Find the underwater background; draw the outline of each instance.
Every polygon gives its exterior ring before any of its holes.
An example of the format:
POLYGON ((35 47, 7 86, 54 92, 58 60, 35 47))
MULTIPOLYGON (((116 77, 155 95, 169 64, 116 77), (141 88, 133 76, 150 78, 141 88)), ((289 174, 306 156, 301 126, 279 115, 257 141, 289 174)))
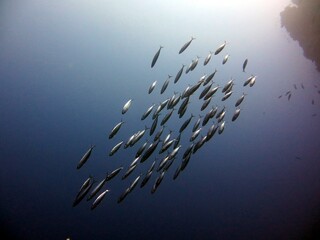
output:
MULTIPOLYGON (((314 63, 304 57, 303 50, 281 25, 280 13, 292 2, 288 0, 257 1, 215 0, 139 1, 87 0, 51 1, 43 0, 15 1, 3 0, 0 4, 0 146, 1 159, 0 180, 0 223, 2 235, 9 239, 247 239, 315 239, 320 218, 320 75, 314 63), (204 74, 209 74, 218 69, 215 79, 222 85, 231 78, 235 79, 235 93, 224 103, 213 100, 213 104, 233 109, 228 112, 224 133, 215 136, 193 155, 188 166, 176 180, 171 179, 179 161, 174 162, 155 194, 150 193, 156 174, 144 188, 137 187, 122 203, 117 204, 117 198, 138 174, 144 174, 154 159, 154 155, 123 182, 119 175, 104 186, 111 191, 96 209, 90 210, 90 204, 85 200, 73 208, 72 203, 82 183, 91 174, 98 182, 109 172, 122 165, 126 170, 139 146, 125 150, 121 149, 112 157, 107 156, 110 150, 118 141, 125 141, 134 133, 152 124, 151 118, 141 122, 140 117, 151 104, 157 104, 169 97, 176 91, 182 92, 189 84, 193 84, 204 74), (165 93, 160 94, 160 89, 169 74, 174 76, 183 64, 188 65, 196 56, 200 56, 199 65, 192 73, 184 74, 177 84, 170 83, 165 93), (231 122, 234 103, 244 91, 247 95, 241 106, 241 113, 237 121, 231 122), (215 51, 225 40, 228 44, 219 55, 214 56, 205 68, 202 62, 210 51, 215 51), (76 169, 78 162, 91 145, 96 145, 89 160, 80 170, 76 169), (111 129, 122 119, 125 123, 114 139, 107 139, 111 129), (244 88, 242 84, 252 74, 258 77, 253 87, 244 88), (160 45, 164 47, 154 68, 149 66, 160 45), (128 99, 133 99, 132 106, 124 116, 120 113, 128 99), (191 36, 196 38, 182 54, 177 54, 183 44, 190 40, 191 36), (149 85, 155 80, 159 81, 153 93, 148 94, 149 85), (246 73, 242 73, 242 62, 248 58, 246 73), (225 54, 231 55, 225 66, 221 63, 225 54), (285 95, 289 90, 292 94, 290 101, 285 95)), ((169 120, 168 127, 176 135, 181 124, 194 112, 196 116, 188 128, 189 132, 199 113, 200 101, 195 96, 182 120, 177 117, 169 120)), ((183 146, 189 145, 189 135, 185 134, 181 140, 183 146)), ((138 146, 149 137, 147 132, 138 146)))

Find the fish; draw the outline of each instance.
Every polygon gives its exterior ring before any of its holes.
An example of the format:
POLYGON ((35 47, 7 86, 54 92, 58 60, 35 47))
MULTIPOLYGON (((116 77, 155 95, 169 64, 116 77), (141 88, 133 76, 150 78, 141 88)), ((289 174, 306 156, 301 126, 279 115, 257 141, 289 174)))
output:
POLYGON ((294 88, 297 89, 297 85, 295 84, 294 83, 294 88))
POLYGON ((158 145, 160 140, 158 138, 158 140, 150 144, 146 151, 142 156, 140 160, 141 163, 147 160, 152 154, 155 150, 158 145))
POLYGON ((196 131, 200 125, 201 120, 202 116, 200 114, 199 117, 195 123, 193 127, 192 132, 196 131))
POLYGON ((225 110, 225 106, 224 105, 223 110, 222 108, 218 114, 217 112, 216 119, 220 118, 220 114, 221 116, 225 110))
POLYGON ((175 138, 176 142, 175 140, 174 145, 173 147, 175 148, 179 145, 181 137, 181 133, 179 133, 179 135, 175 138))
POLYGON ((108 194, 109 190, 108 189, 104 191, 95 199, 96 200, 92 203, 91 208, 91 210, 95 209, 101 202, 104 198, 107 192, 108 194))
POLYGON ((195 38, 193 37, 191 37, 191 39, 183 45, 179 51, 179 53, 180 55, 183 51, 187 50, 186 49, 191 43, 195 38))
POLYGON ((181 77, 185 66, 183 63, 181 68, 177 73, 174 80, 174 84, 178 82, 178 81, 181 77))
POLYGON ((189 68, 190 71, 193 71, 196 67, 198 63, 200 57, 197 56, 195 60, 193 61, 192 62, 190 67, 189 68))
POLYGON ((123 180, 129 176, 135 169, 137 166, 137 164, 133 164, 135 165, 130 166, 126 172, 122 177, 122 181, 123 180))
POLYGON ((206 141, 208 141, 213 137, 216 132, 218 128, 218 126, 214 124, 212 124, 207 133, 207 136, 206 141))
POLYGON ((226 44, 226 41, 224 41, 224 43, 218 47, 214 54, 216 55, 220 53, 224 48, 226 44))
POLYGON ((206 100, 210 98, 216 93, 219 88, 219 86, 217 86, 215 87, 210 89, 206 95, 205 95, 203 99, 206 100))
POLYGON ((125 144, 124 145, 125 150, 126 148, 132 145, 132 143, 134 140, 136 136, 136 133, 131 136, 129 138, 125 144))
POLYGON ((201 107, 201 111, 203 111, 209 104, 212 98, 211 96, 210 98, 206 99, 203 103, 201 107))
POLYGON ((169 160, 169 155, 166 156, 161 160, 157 169, 157 172, 161 171, 165 165, 170 159, 169 160))
POLYGON ((233 92, 231 91, 227 93, 222 97, 222 99, 220 100, 224 101, 230 97, 233 92))
POLYGON ((148 94, 151 94, 153 91, 157 83, 157 81, 154 81, 150 86, 148 92, 148 94))
POLYGON ((207 77, 203 84, 203 86, 207 85, 213 78, 217 72, 216 68, 215 71, 207 77))
POLYGON ((156 163, 156 161, 154 161, 148 170, 140 185, 140 188, 144 187, 146 185, 149 180, 151 176, 156 163))
POLYGON ((244 83, 243 86, 247 86, 251 81, 254 77, 252 74, 244 83))
POLYGON ((283 95, 279 95, 278 98, 280 99, 282 96, 283 95))
POLYGON ((228 61, 229 57, 228 53, 226 56, 225 54, 224 60, 223 58, 222 64, 224 64, 228 61))
POLYGON ((222 90, 222 93, 225 93, 230 87, 234 82, 234 80, 232 79, 228 81, 225 85, 222 90))
POLYGON ((82 185, 79 190, 77 196, 79 196, 81 192, 83 192, 90 184, 93 180, 93 177, 91 176, 89 176, 82 185))
POLYGON ((173 179, 174 180, 178 177, 181 171, 181 163, 178 168, 176 170, 174 174, 173 179))
POLYGON ((250 87, 251 87, 255 84, 256 80, 256 76, 255 76, 251 79, 250 83, 250 87))
POLYGON ((86 163, 90 156, 94 147, 96 146, 94 145, 92 145, 83 156, 80 160, 77 166, 77 169, 79 169, 86 163))
POLYGON ((212 119, 212 114, 213 116, 212 111, 215 109, 212 108, 205 116, 203 119, 202 124, 202 126, 205 126, 208 122, 210 119, 211 117, 212 119))
POLYGON ((173 159, 168 160, 164 166, 163 169, 163 171, 167 171, 170 167, 174 161, 175 159, 176 158, 171 158, 173 159))
POLYGON ((154 56, 151 64, 151 68, 153 68, 158 59, 159 56, 162 48, 164 47, 162 46, 161 45, 159 49, 154 56))
POLYGON ((93 178, 90 178, 88 183, 85 182, 85 186, 86 185, 80 192, 79 191, 73 203, 73 207, 74 207, 79 204, 86 195, 90 190, 94 183, 94 182, 93 178))
POLYGON ((312 105, 316 104, 315 103, 314 99, 312 99, 312 105))
POLYGON ((145 141, 143 145, 141 145, 139 149, 137 151, 135 157, 136 157, 140 156, 145 149, 147 145, 148 141, 145 141))
POLYGON ((158 118, 159 114, 155 116, 157 117, 155 118, 150 129, 149 135, 151 136, 154 132, 157 126, 158 120, 158 118))
POLYGON ((291 92, 288 96, 288 101, 289 101, 292 95, 291 92))
POLYGON ((130 107, 132 103, 132 99, 128 100, 124 105, 122 110, 122 114, 125 114, 128 110, 130 107))
POLYGON ((236 101, 235 106, 236 107, 237 107, 243 102, 244 98, 246 95, 244 92, 241 97, 236 101))
POLYGON ((111 131, 109 135, 109 139, 113 138, 117 133, 120 129, 122 125, 124 122, 121 120, 118 124, 117 123, 111 131))
POLYGON ((194 116, 192 113, 191 115, 181 126, 179 130, 179 134, 180 133, 188 126, 191 121, 191 120, 194 116))
POLYGON ((207 94, 211 87, 213 83, 212 81, 212 83, 204 88, 199 96, 199 99, 201 99, 207 94))
POLYGON ((109 154, 109 156, 112 156, 119 150, 123 143, 123 141, 121 141, 115 145, 111 150, 109 154))
POLYGON ((193 133, 189 140, 191 142, 195 140, 199 134, 202 129, 203 128, 200 128, 198 129, 194 132, 193 133))
POLYGON ((169 132, 167 136, 165 138, 162 143, 162 146, 166 144, 169 140, 171 136, 172 130, 169 130, 169 132))
POLYGON ((159 154, 163 153, 164 152, 169 148, 170 148, 170 147, 176 140, 177 139, 173 139, 169 141, 164 144, 159 152, 159 154))
POLYGON ((219 123, 224 119, 226 112, 227 111, 223 111, 219 116, 218 119, 218 123, 219 123))
POLYGON ((232 121, 234 121, 239 117, 240 113, 240 108, 237 108, 234 113, 233 118, 232 116, 232 121))
POLYGON ((171 158, 172 159, 176 156, 180 149, 181 149, 182 145, 180 145, 178 146, 172 150, 172 151, 168 156, 170 161, 171 158))
POLYGON ((160 124, 162 126, 163 125, 168 121, 172 114, 175 109, 173 109, 169 112, 168 112, 162 120, 160 124))
POLYGON ((164 177, 165 173, 165 171, 163 171, 156 180, 152 188, 151 192, 152 194, 155 193, 155 192, 162 181, 164 177))
POLYGON ((188 164, 192 154, 191 150, 190 152, 187 156, 186 154, 186 157, 182 159, 181 165, 181 169, 179 170, 183 171, 186 167, 188 164))
POLYGON ((189 88, 185 94, 185 97, 189 97, 190 96, 198 89, 199 89, 200 85, 201 87, 202 82, 197 82, 197 83, 189 88))
POLYGON ((209 53, 205 59, 204 62, 204 66, 208 64, 211 59, 212 55, 213 52, 209 51, 209 53))
POLYGON ((153 104, 153 105, 149 107, 143 115, 142 114, 141 120, 143 120, 149 116, 149 115, 152 111, 155 106, 155 104, 153 104))
POLYGON ((192 152, 193 146, 194 148, 194 143, 190 143, 192 144, 188 146, 188 147, 183 154, 183 158, 182 156, 183 159, 186 158, 189 153, 192 152))
POLYGON ((132 192, 138 183, 141 177, 141 173, 140 175, 136 177, 129 187, 129 192, 132 192))
POLYGON ((109 181, 119 174, 119 173, 123 168, 121 165, 120 167, 111 172, 108 176, 107 174, 106 181, 109 181))
POLYGON ((120 196, 117 201, 117 203, 121 203, 126 197, 129 193, 130 191, 129 190, 131 189, 127 188, 120 196))
POLYGON ((173 76, 169 75, 168 76, 168 77, 164 83, 161 89, 160 93, 161 93, 162 95, 167 88, 169 83, 169 79, 173 76))
POLYGON ((160 137, 162 134, 165 127, 164 124, 159 131, 155 134, 154 141, 157 141, 160 137))
POLYGON ((247 65, 248 61, 248 59, 245 59, 245 60, 242 67, 243 68, 243 72, 245 72, 245 69, 247 65))
POLYGON ((178 114, 182 114, 180 113, 182 112, 184 108, 186 108, 189 101, 189 97, 188 97, 186 98, 185 98, 183 102, 181 104, 178 110, 178 114))
POLYGON ((137 157, 133 160, 129 166, 129 167, 133 167, 132 166, 137 164, 139 161, 141 157, 142 156, 139 156, 137 157))
POLYGON ((87 199, 87 201, 91 200, 100 190, 104 185, 105 184, 107 180, 106 180, 107 178, 106 177, 101 181, 100 181, 98 185, 92 190, 87 199))
POLYGON ((224 131, 225 125, 225 121, 224 121, 220 124, 218 132, 220 134, 224 131))
POLYGON ((302 82, 301 84, 301 88, 304 89, 305 89, 305 88, 302 82))
POLYGON ((203 145, 206 141, 207 136, 205 134, 205 136, 201 138, 201 139, 196 142, 193 148, 192 153, 195 154, 203 145))

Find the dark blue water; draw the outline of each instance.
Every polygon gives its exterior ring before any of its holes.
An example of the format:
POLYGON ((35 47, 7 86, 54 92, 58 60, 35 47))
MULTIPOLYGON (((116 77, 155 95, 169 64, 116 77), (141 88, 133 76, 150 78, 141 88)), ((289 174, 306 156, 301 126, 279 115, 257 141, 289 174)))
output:
MULTIPOLYGON (((224 3, 212 1, 78 1, 58 2, 33 0, 26 3, 15 3, 11 1, 0 1, 0 147, 1 156, 0 185, 0 222, 2 232, 8 235, 8 239, 129 239, 302 239, 310 234, 320 215, 320 140, 319 108, 320 102, 320 77, 313 63, 303 57, 302 50, 280 26, 280 12, 290 1, 228 1, 224 3), (182 92, 189 84, 193 84, 204 74, 209 74, 218 68, 215 84, 223 85, 232 77, 236 82, 233 95, 223 103, 221 91, 209 106, 227 106, 226 127, 223 133, 215 136, 192 157, 188 166, 174 182, 172 177, 181 160, 182 150, 154 194, 149 193, 158 174, 154 174, 145 188, 136 188, 121 204, 117 204, 118 197, 140 173, 144 174, 154 159, 154 155, 141 165, 125 180, 121 181, 122 172, 104 187, 111 191, 94 211, 89 210, 91 203, 85 201, 73 208, 72 203, 83 181, 91 174, 99 181, 109 172, 122 165, 126 170, 138 148, 148 138, 148 132, 136 146, 118 152, 112 157, 108 156, 110 149, 121 140, 125 141, 134 133, 152 124, 151 117, 141 122, 140 117, 151 104, 157 104, 169 97, 176 91, 182 92), (181 78, 175 86, 172 80, 164 94, 160 96, 160 89, 168 74, 175 75, 183 63, 188 65, 197 55, 201 57, 195 70, 181 78), (235 102, 243 92, 248 94, 241 106, 241 114, 235 122, 231 121, 235 102), (77 163, 92 143, 96 145, 90 159, 80 170, 76 170, 77 163), (208 66, 203 67, 204 58, 226 40, 228 44, 220 54, 212 58, 208 66), (107 138, 112 128, 121 120, 126 122, 112 141, 107 138), (253 88, 241 86, 250 73, 258 76, 253 88), (150 68, 151 60, 161 44, 164 47, 154 68, 150 68), (132 97, 134 103, 125 115, 120 114, 123 104, 132 97), (178 50, 192 36, 196 37, 187 50, 179 55, 178 50), (158 83, 153 93, 148 95, 148 88, 155 79, 158 83), (242 64, 245 58, 249 59, 246 73, 242 73, 242 64), (225 54, 230 54, 230 58, 225 65, 220 64, 225 54), (290 101, 284 96, 277 98, 290 90, 292 94, 290 101)), ((193 97, 184 118, 180 119, 175 114, 169 121, 163 135, 172 130, 175 138, 183 121, 193 113, 198 116, 201 103, 197 98, 199 91, 193 97)), ((184 150, 188 145, 192 127, 196 117, 180 138, 184 150)))

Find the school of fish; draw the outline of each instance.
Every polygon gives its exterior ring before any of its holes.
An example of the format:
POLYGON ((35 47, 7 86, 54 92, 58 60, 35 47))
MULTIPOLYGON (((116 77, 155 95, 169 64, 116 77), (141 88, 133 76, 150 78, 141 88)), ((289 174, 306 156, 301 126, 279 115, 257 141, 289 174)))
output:
MULTIPOLYGON (((239 63, 240 79, 216 79, 216 75, 219 71, 218 66, 222 66, 231 61, 229 53, 225 55, 222 62, 215 61, 215 56, 219 54, 225 49, 228 42, 224 41, 215 51, 209 51, 203 62, 203 66, 210 70, 208 66, 213 60, 216 65, 211 74, 204 74, 193 81, 191 85, 189 81, 184 84, 184 88, 174 92, 171 97, 164 99, 160 104, 152 104, 141 114, 141 122, 148 118, 152 123, 144 128, 130 135, 127 140, 119 139, 108 152, 110 159, 120 151, 124 151, 128 148, 137 147, 136 153, 126 167, 120 166, 106 174, 104 178, 96 182, 93 176, 89 176, 81 185, 73 201, 73 206, 77 205, 86 197, 87 201, 91 201, 91 211, 99 206, 106 196, 112 194, 112 189, 104 188, 107 183, 119 175, 123 181, 136 173, 135 177, 129 182, 120 195, 116 197, 118 203, 123 202, 136 188, 140 183, 140 188, 144 188, 152 181, 150 189, 151 194, 155 193, 165 178, 169 178, 169 169, 174 168, 171 178, 175 180, 186 168, 196 153, 205 145, 209 145, 215 135, 222 134, 230 123, 236 121, 240 115, 240 107, 243 103, 247 95, 246 91, 256 83, 257 76, 253 75, 245 76, 248 63, 248 59, 243 60, 242 67, 239 63), (197 113, 191 113, 189 105, 192 102, 201 102, 197 113), (233 95, 237 95, 237 99, 232 105, 232 109, 228 109, 224 104, 233 95), (137 173, 137 169, 142 164, 147 166, 147 171, 137 173), (168 127, 174 115, 178 118, 173 128, 168 127), (187 139, 188 144, 182 144, 181 138, 187 139), (140 141, 145 135, 148 140, 140 141), (226 118, 229 114, 231 122, 226 118), (181 121, 176 128, 177 121, 181 121)), ((169 75, 159 89, 160 96, 165 93, 169 85, 180 83, 184 81, 183 77, 201 65, 199 56, 196 56, 189 65, 181 64, 175 76, 169 75)), ((118 121, 108 134, 109 141, 114 141, 126 121, 118 121)), ((77 165, 77 169, 82 169, 96 148, 93 144, 83 155, 77 165)), ((161 45, 151 60, 151 68, 155 68, 159 58, 165 48, 161 45)), ((128 99, 121 110, 123 117, 134 105, 134 99, 128 99)), ((155 81, 150 84, 145 94, 154 95, 159 81, 155 81)), ((192 37, 181 48, 177 54, 183 54, 192 44, 196 38, 192 37)))

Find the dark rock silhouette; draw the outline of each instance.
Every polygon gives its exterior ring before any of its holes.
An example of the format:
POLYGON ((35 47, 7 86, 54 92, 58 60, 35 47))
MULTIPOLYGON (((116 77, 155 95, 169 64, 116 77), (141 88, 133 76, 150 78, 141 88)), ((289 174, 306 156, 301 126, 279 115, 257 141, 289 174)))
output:
POLYGON ((280 14, 282 27, 285 27, 288 32, 293 39, 298 41, 304 52, 304 56, 309 59, 315 62, 318 71, 320 71, 320 0, 293 0, 294 5, 287 6, 280 14))

